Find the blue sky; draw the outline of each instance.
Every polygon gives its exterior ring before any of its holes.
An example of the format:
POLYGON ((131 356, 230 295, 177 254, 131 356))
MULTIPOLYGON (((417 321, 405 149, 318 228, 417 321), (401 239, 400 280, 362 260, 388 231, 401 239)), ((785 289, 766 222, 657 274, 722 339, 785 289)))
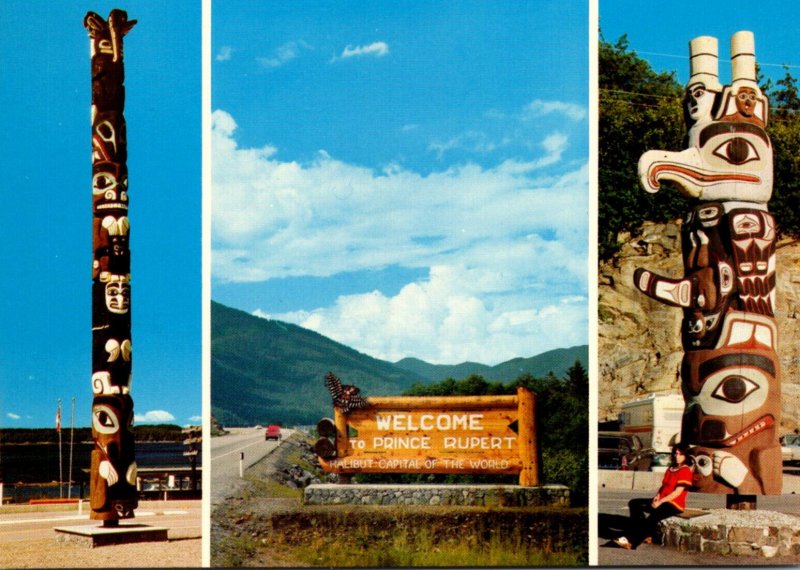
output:
MULTIPOLYGON (((0 131, 5 133, 0 154, 0 257, 3 268, 0 288, 0 427, 53 427, 57 400, 64 399, 63 423, 68 426, 70 399, 76 397, 76 426, 89 426, 91 405, 91 151, 89 38, 82 22, 88 9, 105 16, 120 3, 101 0, 60 2, 3 0, 0 4, 0 53, 4 53, 0 73, 0 131)), ((179 424, 196 423, 201 412, 200 345, 200 3, 126 0, 124 8, 138 23, 125 39, 132 269, 133 396, 138 423, 161 420, 179 424)))
POLYGON ((588 8, 580 2, 255 2, 226 0, 212 3, 212 299, 259 315, 299 323, 375 357, 393 360, 412 355, 438 364, 471 360, 490 363, 587 342, 588 104, 588 8))
POLYGON ((682 84, 689 78, 688 45, 691 39, 704 35, 716 36, 719 42, 720 78, 723 84, 730 82, 729 47, 730 38, 736 31, 747 30, 754 32, 757 63, 764 74, 774 80, 785 76, 784 64, 790 65, 790 71, 796 78, 800 73, 800 39, 795 21, 798 14, 797 4, 780 1, 767 1, 747 6, 720 0, 697 2, 685 0, 666 3, 652 3, 621 0, 599 0, 600 28, 605 39, 613 43, 623 34, 627 34, 631 48, 655 69, 661 71, 677 71, 676 76, 682 84))

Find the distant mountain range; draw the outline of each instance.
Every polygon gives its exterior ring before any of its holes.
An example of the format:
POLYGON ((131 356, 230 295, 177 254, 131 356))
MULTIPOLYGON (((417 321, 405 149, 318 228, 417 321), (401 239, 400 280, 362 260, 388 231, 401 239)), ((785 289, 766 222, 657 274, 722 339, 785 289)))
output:
POLYGON ((330 396, 324 385, 324 375, 331 370, 345 383, 358 386, 364 396, 399 395, 415 383, 432 383, 448 378, 461 379, 473 374, 479 374, 487 380, 509 382, 526 373, 540 377, 552 372, 561 378, 577 359, 587 368, 589 350, 586 345, 554 350, 529 358, 516 358, 494 366, 469 362, 453 365, 434 365, 415 358, 405 358, 396 363, 376 359, 312 331, 290 323, 256 317, 243 311, 212 302, 211 313, 211 395, 212 413, 223 426, 251 425, 281 422, 285 425, 316 423, 320 418, 331 416, 333 412, 330 396))

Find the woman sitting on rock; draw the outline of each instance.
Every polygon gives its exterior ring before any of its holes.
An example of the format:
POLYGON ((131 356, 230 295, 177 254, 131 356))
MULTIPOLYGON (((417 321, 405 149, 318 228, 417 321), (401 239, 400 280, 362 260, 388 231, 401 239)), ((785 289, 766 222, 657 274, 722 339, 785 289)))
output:
POLYGON ((636 549, 641 543, 646 541, 650 542, 657 531, 659 522, 684 511, 689 487, 692 485, 692 461, 687 444, 679 443, 672 446, 671 457, 671 465, 666 471, 659 492, 651 499, 632 499, 628 504, 631 515, 630 538, 622 536, 613 541, 620 547, 627 549, 636 549))

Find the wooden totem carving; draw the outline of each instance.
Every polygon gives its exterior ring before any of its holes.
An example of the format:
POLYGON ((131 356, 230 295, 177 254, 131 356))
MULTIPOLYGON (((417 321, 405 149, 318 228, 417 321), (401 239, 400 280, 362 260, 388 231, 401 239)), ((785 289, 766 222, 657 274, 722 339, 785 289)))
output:
POLYGON ((91 518, 111 525, 119 519, 132 518, 138 503, 136 484, 137 468, 134 457, 133 418, 133 401, 130 394, 131 376, 130 258, 129 241, 126 123, 123 115, 125 98, 123 54, 123 38, 137 21, 128 19, 125 11, 112 10, 107 21, 94 12, 88 12, 83 22, 89 33, 91 49, 92 107, 92 193, 93 215, 92 316, 92 430, 94 446, 91 456, 90 500, 91 518))
POLYGON ((718 81, 718 51, 716 38, 703 36, 690 41, 691 76, 686 89, 684 113, 688 128, 688 148, 679 152, 651 150, 641 156, 638 169, 641 183, 647 192, 657 192, 662 181, 672 182, 691 203, 681 233, 684 274, 679 280, 660 276, 641 268, 634 273, 635 286, 653 299, 683 309, 682 340, 684 351, 681 374, 685 403, 681 439, 692 446, 696 460, 695 483, 700 492, 753 495, 782 493, 782 461, 777 429, 780 423, 781 400, 777 329, 774 316, 776 267, 775 244, 777 226, 766 205, 772 194, 773 170, 772 147, 767 133, 768 101, 756 82, 753 33, 741 31, 731 37, 732 84, 723 86, 718 81))

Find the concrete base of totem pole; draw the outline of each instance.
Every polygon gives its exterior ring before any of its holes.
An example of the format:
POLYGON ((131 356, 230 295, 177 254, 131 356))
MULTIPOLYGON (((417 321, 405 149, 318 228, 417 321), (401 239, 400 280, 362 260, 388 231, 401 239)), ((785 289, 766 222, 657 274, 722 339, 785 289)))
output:
POLYGON ((771 557, 777 556, 800 555, 800 517, 772 511, 758 510, 743 511, 724 509, 712 509, 703 511, 689 510, 681 516, 668 518, 660 523, 663 545, 687 552, 703 552, 721 555, 771 557))
POLYGON ((303 503, 307 505, 416 505, 439 506, 451 505, 470 506, 527 507, 568 507, 570 503, 570 489, 563 485, 549 485, 534 487, 524 487, 513 485, 398 485, 376 484, 313 484, 304 489, 303 503))
POLYGON ((59 527, 54 529, 58 534, 57 538, 58 542, 72 542, 94 547, 130 543, 168 541, 168 529, 164 527, 155 527, 146 525, 129 523, 125 524, 121 523, 117 526, 107 527, 99 525, 90 525, 59 527))

